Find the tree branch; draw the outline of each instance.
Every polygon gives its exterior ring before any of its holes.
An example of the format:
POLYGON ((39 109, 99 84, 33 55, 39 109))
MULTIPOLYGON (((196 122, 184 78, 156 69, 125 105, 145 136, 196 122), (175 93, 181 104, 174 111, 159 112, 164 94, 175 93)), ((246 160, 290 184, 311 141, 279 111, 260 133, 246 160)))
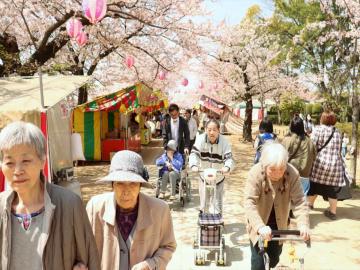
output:
POLYGON ((98 55, 91 65, 88 71, 87 70, 87 75, 92 75, 96 68, 98 64, 101 60, 109 55, 113 52, 118 49, 118 46, 114 46, 107 49, 103 52, 98 55))
POLYGON ((147 55, 151 57, 158 65, 159 66, 160 66, 167 71, 171 71, 169 70, 163 65, 162 65, 158 59, 145 49, 134 44, 129 41, 127 41, 128 44, 137 49, 143 52, 147 55))

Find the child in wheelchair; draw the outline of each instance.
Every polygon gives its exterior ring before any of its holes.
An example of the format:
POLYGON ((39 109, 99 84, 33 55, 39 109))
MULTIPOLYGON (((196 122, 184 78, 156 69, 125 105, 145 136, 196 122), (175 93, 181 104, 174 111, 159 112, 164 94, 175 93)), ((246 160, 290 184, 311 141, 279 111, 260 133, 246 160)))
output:
POLYGON ((180 181, 181 173, 184 161, 183 156, 177 150, 177 146, 175 140, 170 140, 167 145, 164 153, 156 160, 156 164, 159 169, 159 175, 160 187, 160 191, 159 198, 164 200, 168 182, 170 182, 171 190, 170 196, 169 200, 175 200, 176 192, 176 186, 178 181, 180 181))

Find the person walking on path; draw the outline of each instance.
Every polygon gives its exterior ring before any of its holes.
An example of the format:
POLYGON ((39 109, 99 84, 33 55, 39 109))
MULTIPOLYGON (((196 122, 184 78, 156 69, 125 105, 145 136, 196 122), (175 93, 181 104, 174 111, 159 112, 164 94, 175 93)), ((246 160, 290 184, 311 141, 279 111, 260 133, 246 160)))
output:
POLYGON ((272 122, 268 119, 264 119, 260 122, 259 127, 259 134, 256 138, 254 144, 254 149, 256 149, 256 152, 254 160, 254 164, 258 163, 260 159, 263 145, 268 141, 272 141, 276 140, 277 136, 273 132, 273 126, 272 122))
MULTIPOLYGON (((220 134, 220 125, 218 121, 213 118, 206 123, 205 127, 206 133, 197 136, 196 140, 189 158, 189 166, 193 172, 198 172, 200 167, 204 169, 209 168, 214 168, 220 170, 225 174, 227 174, 233 170, 235 165, 233 158, 230 144, 224 136, 220 134)), ((217 213, 222 213, 223 198, 224 190, 224 185, 225 175, 218 176, 216 183, 216 194, 215 198, 216 210, 217 213)), ((205 181, 200 175, 199 183, 200 205, 200 212, 207 212, 209 205, 208 198, 204 198, 205 181)))
POLYGON ((195 108, 192 113, 192 117, 195 119, 198 129, 200 125, 200 119, 198 113, 198 112, 195 108))
POLYGON ((88 203, 86 208, 96 241, 96 245, 100 253, 102 270, 165 270, 176 248, 176 244, 170 210, 167 204, 161 200, 150 197, 140 192, 141 186, 148 187, 152 187, 148 181, 148 175, 140 155, 131 151, 125 150, 117 152, 111 160, 110 171, 108 175, 99 181, 103 183, 111 183, 113 188, 113 192, 102 194, 92 197, 88 203))
POLYGON ((181 175, 181 171, 183 164, 183 156, 176 150, 177 148, 176 142, 174 140, 170 140, 167 145, 165 151, 156 161, 156 165, 161 168, 160 170, 159 177, 161 177, 161 191, 159 195, 159 199, 164 199, 167 187, 168 182, 170 182, 171 190, 170 200, 174 200, 176 193, 176 184, 180 179, 181 175))
POLYGON ((342 140, 342 155, 345 159, 347 152, 347 146, 349 143, 349 138, 346 133, 343 133, 342 140))
MULTIPOLYGON (((245 203, 244 201, 245 216, 247 220, 247 230, 250 238, 251 260, 251 270, 265 270, 263 257, 259 252, 258 241, 260 236, 266 240, 270 240, 272 236, 272 230, 286 230, 288 226, 289 211, 291 206, 292 207, 300 233, 304 240, 308 240, 310 236, 309 229, 309 216, 304 194, 300 184, 298 171, 292 165, 288 163, 288 154, 285 148, 280 144, 276 142, 269 142, 264 146, 259 163, 254 165, 249 172, 245 189, 245 203)), ((270 241, 268 244, 267 251, 270 261, 270 267, 273 268, 278 264, 280 256, 282 252, 282 243, 270 241)))
POLYGON ((311 171, 312 166, 316 156, 316 152, 315 145, 306 133, 305 133, 303 120, 297 115, 291 120, 290 126, 290 134, 284 137, 282 143, 289 154, 289 158, 288 162, 294 166, 298 170, 300 175, 300 179, 303 189, 306 196, 310 187, 309 178, 311 171))
POLYGON ((177 150, 182 154, 189 154, 190 144, 190 137, 188 125, 185 119, 179 115, 179 109, 178 105, 174 104, 170 104, 169 109, 169 117, 166 117, 165 120, 162 133, 163 139, 163 144, 165 149, 170 139, 174 140, 177 144, 177 150))
POLYGON ((345 185, 345 169, 341 153, 341 133, 335 128, 336 118, 334 112, 330 111, 326 111, 322 113, 320 120, 320 125, 316 127, 311 135, 311 137, 317 149, 317 155, 313 165, 310 177, 310 188, 308 194, 308 199, 310 208, 313 208, 317 195, 322 195, 324 199, 328 199, 330 208, 324 211, 324 215, 330 219, 334 220, 336 219, 337 199, 337 195, 341 187, 345 185))
POLYGON ((313 130, 314 126, 310 115, 308 114, 306 118, 307 119, 302 120, 304 121, 304 129, 306 134, 310 136, 313 130))
POLYGON ((185 117, 187 121, 189 129, 189 130, 190 143, 189 152, 191 152, 192 147, 195 142, 196 137, 198 129, 197 123, 193 116, 191 114, 191 109, 187 109, 185 113, 185 117))
POLYGON ((100 261, 93 234, 81 198, 74 193, 59 186, 47 182, 43 173, 44 166, 46 159, 46 142, 41 130, 33 124, 18 121, 8 125, 0 132, 0 158, 1 169, 11 189, 0 193, 0 252, 1 256, 0 269, 20 270, 24 269, 31 270, 47 269, 56 270, 86 270, 100 270, 100 261))

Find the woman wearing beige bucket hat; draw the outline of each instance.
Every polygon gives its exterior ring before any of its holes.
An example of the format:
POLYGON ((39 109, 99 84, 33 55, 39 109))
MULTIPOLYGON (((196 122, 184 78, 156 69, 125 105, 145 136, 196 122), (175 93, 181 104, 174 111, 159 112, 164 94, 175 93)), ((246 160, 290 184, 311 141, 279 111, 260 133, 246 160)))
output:
POLYGON ((113 192, 95 196, 87 203, 87 211, 101 259, 101 270, 156 270, 161 270, 165 269, 173 254, 176 248, 176 243, 174 235, 171 215, 168 205, 162 201, 158 199, 150 197, 140 192, 141 186, 147 187, 151 187, 147 180, 149 178, 141 156, 131 151, 125 150, 116 153, 111 161, 110 170, 109 174, 98 182, 112 183, 113 188, 113 192))

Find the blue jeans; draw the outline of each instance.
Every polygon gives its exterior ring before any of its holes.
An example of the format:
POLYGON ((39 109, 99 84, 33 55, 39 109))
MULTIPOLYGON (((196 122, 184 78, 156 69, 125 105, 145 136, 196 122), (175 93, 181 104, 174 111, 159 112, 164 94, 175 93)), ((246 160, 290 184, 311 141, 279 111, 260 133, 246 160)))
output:
POLYGON ((300 177, 300 179, 303 190, 305 196, 307 195, 310 188, 310 183, 309 178, 300 177))

